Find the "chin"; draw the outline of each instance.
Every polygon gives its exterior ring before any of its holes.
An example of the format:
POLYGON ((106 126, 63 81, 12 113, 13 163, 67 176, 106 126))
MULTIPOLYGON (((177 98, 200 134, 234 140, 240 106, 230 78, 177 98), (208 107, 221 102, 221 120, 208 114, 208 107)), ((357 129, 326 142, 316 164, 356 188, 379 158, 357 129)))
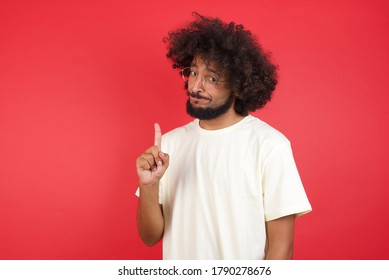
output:
POLYGON ((205 106, 207 107, 197 106, 191 103, 189 99, 188 100, 186 106, 186 110, 189 115, 195 118, 197 118, 201 120, 210 120, 215 119, 223 115, 230 110, 233 105, 233 99, 228 98, 225 103, 217 107, 213 107, 205 106))

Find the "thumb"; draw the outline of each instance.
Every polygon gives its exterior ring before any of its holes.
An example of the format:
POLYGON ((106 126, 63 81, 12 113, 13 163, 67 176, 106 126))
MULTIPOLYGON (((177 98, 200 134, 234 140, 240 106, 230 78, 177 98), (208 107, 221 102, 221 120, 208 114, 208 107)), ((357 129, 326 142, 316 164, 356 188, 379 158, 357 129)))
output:
POLYGON ((161 160, 157 164, 156 172, 155 174, 158 178, 162 178, 162 177, 166 171, 169 165, 169 155, 165 153, 161 152, 158 153, 160 154, 158 154, 161 160))
POLYGON ((162 165, 168 165, 169 163, 169 159, 170 159, 168 154, 167 153, 159 152, 159 157, 160 157, 162 161, 162 165))

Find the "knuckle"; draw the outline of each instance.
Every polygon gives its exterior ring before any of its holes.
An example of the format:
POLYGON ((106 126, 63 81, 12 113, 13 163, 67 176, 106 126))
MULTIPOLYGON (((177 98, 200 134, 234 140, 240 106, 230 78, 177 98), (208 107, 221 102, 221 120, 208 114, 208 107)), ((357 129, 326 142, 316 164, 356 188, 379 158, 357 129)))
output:
POLYGON ((155 153, 153 152, 158 151, 158 147, 155 145, 152 146, 145 151, 148 153, 155 153))
POLYGON ((158 146, 153 146, 151 147, 151 151, 154 155, 158 154, 159 151, 158 146))

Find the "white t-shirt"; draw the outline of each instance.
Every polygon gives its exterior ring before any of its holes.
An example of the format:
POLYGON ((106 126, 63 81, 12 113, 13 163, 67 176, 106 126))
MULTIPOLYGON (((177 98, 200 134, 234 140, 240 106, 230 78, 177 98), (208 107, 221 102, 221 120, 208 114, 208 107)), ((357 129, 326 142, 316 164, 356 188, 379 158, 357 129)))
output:
POLYGON ((167 133, 162 138, 162 151, 170 155, 170 164, 160 183, 160 202, 163 206, 163 214, 165 222, 163 241, 163 259, 263 259, 266 240, 265 222, 288 215, 295 214, 301 215, 310 211, 311 207, 306 195, 296 167, 289 140, 279 132, 259 119, 249 115, 235 125, 219 130, 204 130, 199 125, 199 119, 167 133))

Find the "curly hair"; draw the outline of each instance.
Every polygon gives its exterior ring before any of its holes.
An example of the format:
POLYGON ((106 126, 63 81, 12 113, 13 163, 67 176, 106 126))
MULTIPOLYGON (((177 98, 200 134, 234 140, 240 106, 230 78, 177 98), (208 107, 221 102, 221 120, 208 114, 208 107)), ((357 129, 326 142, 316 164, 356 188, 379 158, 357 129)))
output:
POLYGON ((185 27, 168 33, 168 37, 163 38, 168 50, 167 57, 173 62, 172 67, 182 69, 191 65, 192 61, 195 56, 199 56, 208 63, 214 63, 223 76, 226 77, 227 84, 235 96, 235 111, 242 116, 261 108, 271 99, 274 90, 277 84, 278 77, 277 73, 278 67, 270 61, 270 53, 265 52, 250 31, 244 29, 244 25, 238 25, 233 22, 226 23, 217 18, 213 18, 205 17, 195 12, 192 13, 196 18, 185 27))

